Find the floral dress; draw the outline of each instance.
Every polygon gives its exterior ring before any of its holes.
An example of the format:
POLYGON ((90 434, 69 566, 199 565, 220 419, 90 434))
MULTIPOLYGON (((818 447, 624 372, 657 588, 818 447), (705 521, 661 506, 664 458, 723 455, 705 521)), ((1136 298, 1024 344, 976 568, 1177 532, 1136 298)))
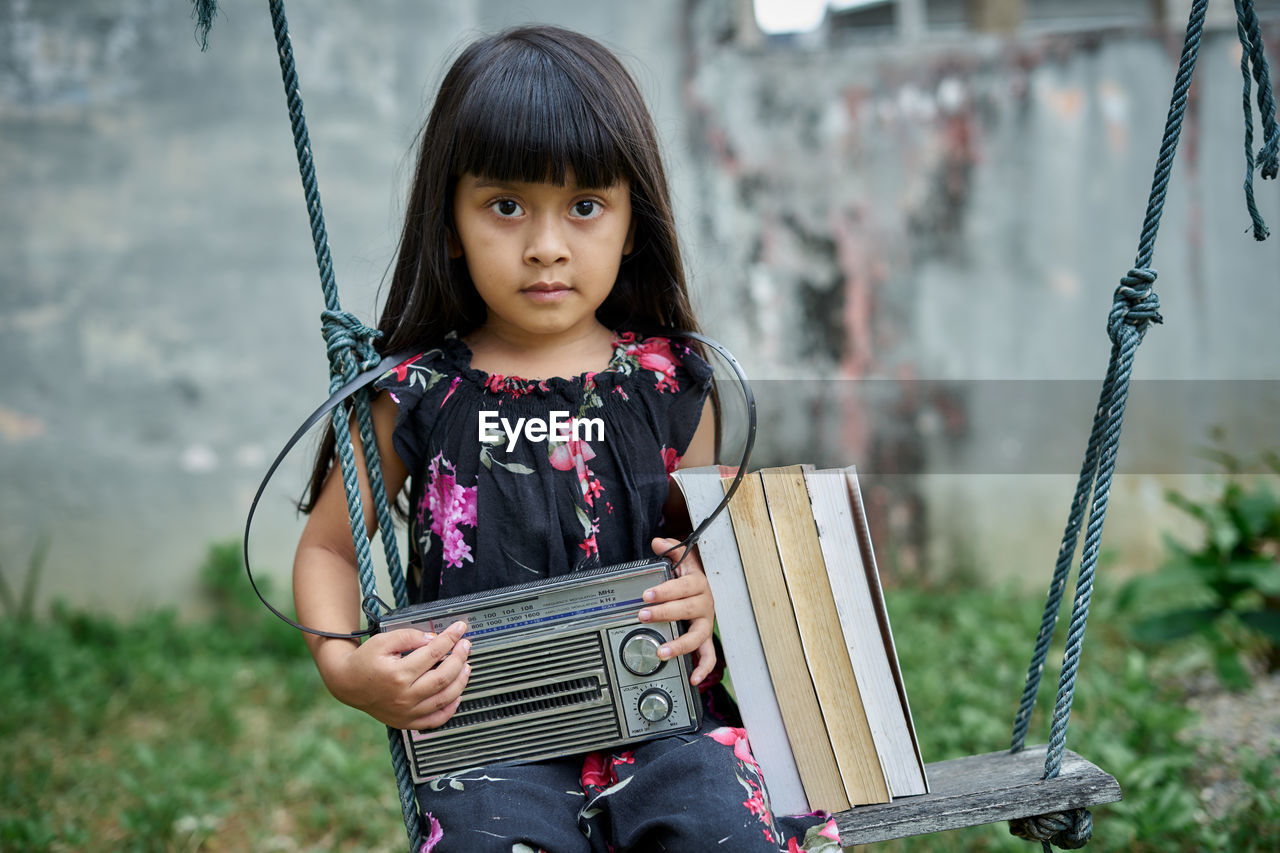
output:
MULTIPOLYGON (((698 426, 711 384, 711 367, 679 339, 616 333, 607 369, 573 377, 532 380, 475 371, 467 344, 452 334, 440 346, 409 358, 377 381, 399 405, 392 443, 410 474, 409 581, 413 601, 434 600, 651 556, 651 539, 662 531, 669 473, 677 467, 698 426)), ((430 830, 422 853, 461 851, 683 851, 838 851, 835 827, 823 814, 775 819, 768 805, 767 792, 734 708, 714 677, 702 689, 707 710, 701 732, 658 739, 628 748, 551 761, 456 772, 418 786, 418 801, 430 830)))

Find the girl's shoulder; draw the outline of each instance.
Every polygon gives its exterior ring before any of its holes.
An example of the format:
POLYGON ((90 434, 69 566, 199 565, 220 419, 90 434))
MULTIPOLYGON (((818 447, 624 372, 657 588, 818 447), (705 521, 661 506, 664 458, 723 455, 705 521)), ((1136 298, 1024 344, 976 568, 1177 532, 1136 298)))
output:
POLYGON ((614 357, 609 367, 621 377, 631 377, 643 382, 653 378, 655 390, 660 393, 683 391, 693 388, 704 389, 710 385, 712 368, 685 339, 675 336, 652 335, 644 336, 631 331, 617 334, 614 357))
POLYGON ((466 365, 469 355, 461 341, 454 333, 450 333, 438 346, 427 348, 411 355, 374 381, 374 389, 387 392, 401 408, 411 407, 432 392, 440 389, 440 385, 452 381, 466 365))

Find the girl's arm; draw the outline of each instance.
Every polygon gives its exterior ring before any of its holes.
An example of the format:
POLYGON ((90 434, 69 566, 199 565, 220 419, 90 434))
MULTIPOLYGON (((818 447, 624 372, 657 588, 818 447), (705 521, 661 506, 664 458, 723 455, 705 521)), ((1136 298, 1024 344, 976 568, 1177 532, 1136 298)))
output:
MULTIPOLYGON (((461 639, 466 627, 458 622, 437 636, 410 628, 375 635, 361 642, 304 635, 325 685, 338 700, 364 711, 392 727, 418 729, 439 727, 453 714, 471 669, 466 663, 470 642, 461 639)), ((331 632, 351 632, 359 629, 361 617, 357 565, 340 466, 335 462, 304 528, 295 556, 293 575, 295 605, 300 623, 331 632)), ((387 392, 377 395, 371 409, 388 497, 398 495, 407 480, 407 471, 391 444, 397 408, 387 392)), ((358 430, 351 428, 364 506, 366 534, 372 536, 377 526, 358 430)))
MULTIPOLYGON (((695 651, 696 664, 689 681, 696 686, 712 671, 717 660, 711 635, 715 616, 711 590, 696 550, 681 562, 678 577, 645 591, 646 607, 639 612, 641 622, 687 621, 688 631, 659 649, 659 657, 666 659, 695 651)), ((712 403, 708 400, 695 433, 678 467, 700 467, 715 463, 715 426, 712 403)), ((667 519, 683 525, 683 533, 689 532, 688 516, 678 488, 672 483, 665 510, 667 519)), ((671 550, 680 540, 659 537, 652 540, 651 546, 656 554, 666 554, 674 563, 684 555, 684 549, 671 550)))

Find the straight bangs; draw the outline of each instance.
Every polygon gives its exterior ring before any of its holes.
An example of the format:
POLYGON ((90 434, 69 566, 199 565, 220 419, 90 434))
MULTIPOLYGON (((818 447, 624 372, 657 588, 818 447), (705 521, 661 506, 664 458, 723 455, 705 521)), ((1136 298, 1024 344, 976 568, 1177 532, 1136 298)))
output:
POLYGON ((458 104, 450 171, 454 180, 469 172, 485 180, 505 182, 546 182, 563 186, 570 172, 578 186, 600 188, 611 186, 621 178, 635 179, 616 129, 625 126, 625 119, 611 106, 605 92, 587 88, 590 79, 575 57, 553 54, 525 41, 507 42, 497 56, 478 69, 458 104))

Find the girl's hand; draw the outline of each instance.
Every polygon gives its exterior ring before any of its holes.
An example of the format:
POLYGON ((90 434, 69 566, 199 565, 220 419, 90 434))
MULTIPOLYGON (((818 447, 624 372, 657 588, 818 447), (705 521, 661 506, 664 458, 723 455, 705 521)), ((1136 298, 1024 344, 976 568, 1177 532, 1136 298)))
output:
MULTIPOLYGON (((696 664, 689 681, 696 687, 711 672, 716 662, 716 656, 712 640, 712 628, 714 620, 714 603, 711 589, 696 552, 687 555, 677 571, 680 576, 644 591, 643 598, 648 606, 639 612, 640 622, 668 622, 685 621, 689 624, 687 632, 659 648, 659 657, 665 660, 694 651, 696 664)), ((656 555, 665 555, 675 563, 684 553, 684 548, 671 549, 679 543, 677 539, 655 538, 651 544, 656 555)))
POLYGON ((457 708, 470 673, 470 665, 466 663, 471 643, 463 638, 465 623, 457 622, 438 635, 413 629, 402 629, 374 635, 358 646, 339 640, 321 647, 317 660, 325 683, 336 698, 395 728, 416 730, 437 728, 449 720, 457 708))

